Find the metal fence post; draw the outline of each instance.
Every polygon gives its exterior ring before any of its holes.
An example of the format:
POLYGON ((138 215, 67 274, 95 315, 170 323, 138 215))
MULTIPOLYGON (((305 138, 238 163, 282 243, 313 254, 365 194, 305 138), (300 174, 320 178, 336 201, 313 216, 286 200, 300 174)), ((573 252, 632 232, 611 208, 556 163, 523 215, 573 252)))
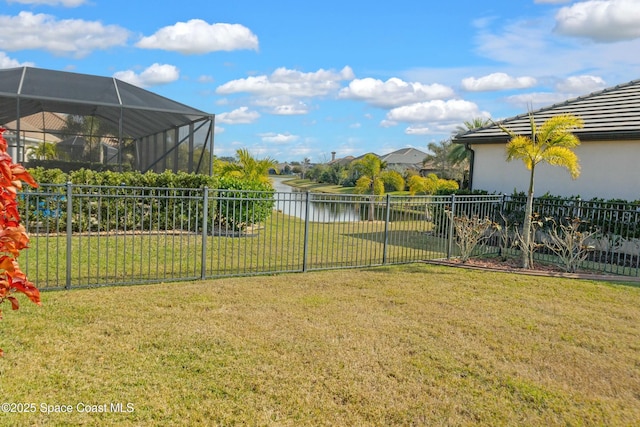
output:
POLYGON ((71 289, 71 280, 72 258, 72 184, 69 180, 66 184, 66 197, 67 201, 66 210, 66 266, 65 289, 71 289))
POLYGON ((451 198, 451 209, 449 221, 448 237, 447 254, 447 259, 450 259, 453 251, 454 227, 455 209, 456 195, 452 193, 451 198))
POLYGON ((387 251, 389 236, 390 211, 390 196, 388 193, 386 196, 386 207, 385 224, 384 233, 383 254, 382 263, 383 265, 387 263, 387 251))
POLYGON ((309 229, 310 195, 309 191, 304 192, 306 196, 305 207, 305 221, 304 232, 303 255, 303 267, 301 271, 306 272, 308 267, 307 264, 308 251, 309 229))
POLYGON ((202 240, 201 263, 201 278, 203 281, 206 277, 206 264, 207 246, 208 224, 208 195, 209 189, 205 186, 203 189, 203 208, 202 231, 202 240))

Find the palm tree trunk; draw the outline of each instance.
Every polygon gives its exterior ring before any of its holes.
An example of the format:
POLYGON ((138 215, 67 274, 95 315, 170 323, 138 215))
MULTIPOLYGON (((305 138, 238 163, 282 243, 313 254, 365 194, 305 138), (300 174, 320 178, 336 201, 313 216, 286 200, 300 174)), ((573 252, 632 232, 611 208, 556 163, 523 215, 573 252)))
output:
POLYGON ((532 165, 528 192, 525 210, 525 215, 523 227, 522 256, 521 266, 526 269, 530 268, 531 250, 531 228, 533 212, 534 184, 534 175, 535 165, 532 165))

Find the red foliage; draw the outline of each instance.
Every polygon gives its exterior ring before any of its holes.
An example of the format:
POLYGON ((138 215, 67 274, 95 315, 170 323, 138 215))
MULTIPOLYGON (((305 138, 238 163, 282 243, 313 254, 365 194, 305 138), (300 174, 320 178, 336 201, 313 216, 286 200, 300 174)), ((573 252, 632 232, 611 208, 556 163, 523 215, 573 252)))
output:
MULTIPOLYGON (((12 294, 23 293, 34 303, 41 305, 39 290, 31 283, 20 269, 17 258, 22 250, 28 247, 29 239, 24 227, 20 223, 16 194, 22 187, 22 181, 36 188, 37 184, 23 166, 13 163, 11 156, 7 152, 7 143, 2 135, 5 129, 0 128, 0 305, 6 300, 9 301, 13 310, 17 310, 19 306, 18 299, 12 294)), ((2 349, 0 349, 0 358, 3 354, 2 349)), ((2 319, 2 313, 0 309, 0 319, 2 319)))

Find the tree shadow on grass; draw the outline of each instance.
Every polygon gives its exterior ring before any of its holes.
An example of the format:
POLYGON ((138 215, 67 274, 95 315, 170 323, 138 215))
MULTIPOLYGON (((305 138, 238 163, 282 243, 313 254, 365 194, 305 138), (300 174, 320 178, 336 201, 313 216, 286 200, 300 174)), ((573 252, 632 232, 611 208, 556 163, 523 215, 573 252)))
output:
MULTIPOLYGON (((411 230, 396 230, 394 231, 389 231, 387 244, 390 246, 397 246, 417 250, 437 252, 446 251, 447 240, 445 238, 436 236, 430 232, 411 230)), ((346 233, 344 236, 371 241, 382 244, 385 240, 385 235, 384 231, 378 231, 376 232, 354 233, 346 233)))

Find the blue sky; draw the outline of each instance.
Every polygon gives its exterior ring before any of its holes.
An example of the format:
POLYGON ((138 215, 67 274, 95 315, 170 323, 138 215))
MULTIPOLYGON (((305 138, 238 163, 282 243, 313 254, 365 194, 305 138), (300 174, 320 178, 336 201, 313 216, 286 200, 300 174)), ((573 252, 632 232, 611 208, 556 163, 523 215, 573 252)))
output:
POLYGON ((427 152, 427 143, 446 139, 457 126, 476 117, 503 118, 640 78, 640 0, 538 0, 448 1, 400 0, 381 2, 354 0, 311 2, 297 0, 191 1, 49 0, 2 0, 0 10, 0 68, 30 66, 115 77, 216 115, 215 155, 232 156, 237 148, 247 148, 255 157, 269 157, 282 161, 300 161, 307 157, 314 162, 330 160, 332 150, 340 157, 371 152, 382 154, 410 146, 427 152))

